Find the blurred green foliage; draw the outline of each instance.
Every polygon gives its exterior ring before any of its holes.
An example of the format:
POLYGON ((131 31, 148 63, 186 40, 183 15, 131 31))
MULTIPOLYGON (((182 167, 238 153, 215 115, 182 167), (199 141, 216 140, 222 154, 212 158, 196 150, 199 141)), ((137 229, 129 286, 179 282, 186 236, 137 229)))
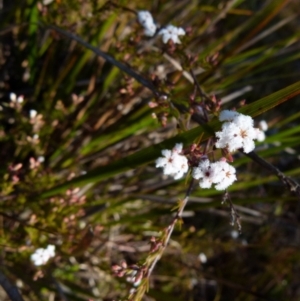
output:
MULTIPOLYGON (((299 44, 300 30, 298 1, 277 0, 263 1, 250 0, 148 1, 103 1, 99 0, 69 1, 3 1, 0 9, 0 164, 1 188, 0 219, 1 271, 17 286, 25 300, 116 300, 126 297, 131 286, 124 280, 113 277, 110 266, 124 260, 132 264, 144 259, 149 249, 149 239, 167 226, 172 218, 171 210, 187 189, 186 181, 176 181, 165 178, 152 162, 164 147, 170 148, 177 142, 192 143, 212 136, 210 129, 217 129, 219 124, 214 117, 206 128, 191 121, 190 110, 204 99, 199 95, 191 102, 195 89, 191 68, 204 93, 222 100, 223 108, 238 108, 242 112, 268 121, 267 140, 257 146, 257 153, 285 173, 297 179, 300 175, 299 160, 300 139, 299 108, 299 44), (174 50, 158 38, 146 39, 133 11, 148 9, 159 24, 173 24, 184 27, 188 33, 174 50), (159 99, 145 86, 86 47, 84 43, 99 49, 135 72, 160 92, 168 95, 167 99, 159 99), (35 267, 29 257, 37 248, 56 244, 56 256, 44 266, 35 267), (11 101, 10 93, 24 96, 24 102, 11 101), (70 35, 64 36, 50 25, 58 26, 70 35), (150 102, 158 102, 157 108, 151 108, 150 102), (73 34, 81 38, 84 44, 75 40, 73 34), (240 107, 244 98, 247 105, 240 107)), ((264 170, 249 158, 238 153, 233 157, 239 179, 228 191, 241 217, 242 235, 230 224, 230 209, 222 203, 222 194, 214 190, 194 189, 184 217, 184 224, 173 233, 170 244, 151 277, 150 288, 144 300, 244 300, 299 300, 300 267, 299 262, 299 201, 275 176, 264 170)))

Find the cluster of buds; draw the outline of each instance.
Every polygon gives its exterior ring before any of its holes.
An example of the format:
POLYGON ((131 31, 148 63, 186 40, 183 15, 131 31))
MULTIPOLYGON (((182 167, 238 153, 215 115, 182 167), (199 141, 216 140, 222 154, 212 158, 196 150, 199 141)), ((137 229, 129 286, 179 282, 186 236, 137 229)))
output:
POLYGON ((152 236, 150 240, 150 253, 154 253, 158 251, 163 245, 162 241, 158 240, 153 236, 152 236))
POLYGON ((23 165, 22 163, 19 163, 15 165, 10 165, 8 168, 8 170, 10 174, 12 179, 12 183, 15 184, 19 182, 20 180, 20 176, 23 165))
POLYGON ((145 272, 144 268, 141 267, 137 265, 132 265, 128 266, 126 262, 122 261, 120 265, 114 265, 112 266, 112 270, 115 276, 120 277, 125 277, 126 275, 126 281, 130 283, 135 287, 139 286, 140 283, 144 276, 145 272))

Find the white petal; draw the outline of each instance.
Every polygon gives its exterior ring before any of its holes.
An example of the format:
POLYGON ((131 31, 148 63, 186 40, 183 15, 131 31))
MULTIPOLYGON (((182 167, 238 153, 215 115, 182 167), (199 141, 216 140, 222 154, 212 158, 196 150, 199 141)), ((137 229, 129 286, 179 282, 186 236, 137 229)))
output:
POLYGON ((156 168, 162 167, 166 166, 168 162, 166 158, 160 157, 156 160, 156 168))
POLYGON ((137 15, 138 21, 141 25, 143 25, 150 20, 150 21, 152 20, 153 22, 153 18, 150 12, 148 11, 139 11, 137 15))
POLYGON ((243 151, 246 153, 248 153, 254 150, 255 148, 255 144, 253 140, 251 139, 244 139, 243 142, 243 151))
POLYGON ((175 151, 179 153, 181 153, 183 148, 183 144, 182 143, 178 143, 174 145, 176 146, 173 148, 173 151, 175 151))
POLYGON ((182 28, 178 28, 178 33, 176 34, 181 35, 185 35, 186 34, 184 29, 182 28))
POLYGON ((242 114, 237 115, 239 116, 234 117, 233 121, 236 125, 242 129, 253 128, 254 121, 253 120, 251 116, 244 115, 242 114))
POLYGON ((161 152, 163 156, 167 157, 167 158, 171 157, 172 153, 170 150, 162 150, 161 152))
POLYGON ((257 137, 256 138, 259 142, 264 141, 266 137, 264 132, 257 129, 257 137))
POLYGON ((206 179, 201 179, 199 183, 199 186, 202 188, 211 188, 212 184, 212 183, 209 179, 205 178, 206 179))

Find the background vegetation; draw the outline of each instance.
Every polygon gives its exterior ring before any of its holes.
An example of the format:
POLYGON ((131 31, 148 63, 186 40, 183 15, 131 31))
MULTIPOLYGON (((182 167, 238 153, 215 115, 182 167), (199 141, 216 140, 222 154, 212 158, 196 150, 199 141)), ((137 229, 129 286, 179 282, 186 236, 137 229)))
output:
MULTIPOLYGON (((223 108, 240 108, 243 100, 250 106, 241 109, 268 122, 267 139, 255 149, 259 155, 296 180, 300 175, 299 157, 300 141, 299 106, 300 30, 298 1, 269 0, 130 1, 74 0, 60 1, 5 1, 0 1, 0 155, 1 199, 0 206, 1 284, 5 287, 6 279, 16 286, 25 300, 118 300, 127 296, 131 285, 124 279, 114 277, 110 267, 124 260, 129 264, 137 263, 148 255, 149 240, 171 223, 172 209, 180 198, 184 197, 188 185, 185 180, 175 181, 163 176, 153 163, 163 148, 172 148, 175 142, 184 142, 186 146, 210 134, 190 118, 204 97, 197 92, 193 74, 207 96, 221 100, 223 108), (187 34, 176 48, 162 44, 159 38, 149 39, 143 36, 143 30, 136 20, 135 10, 148 9, 159 24, 172 24, 186 28, 187 34), (35 267, 29 257, 36 249, 50 244, 56 245, 56 256, 44 266, 35 267), (9 99, 11 92, 25 97, 22 103, 9 99), (108 60, 97 49, 109 54, 114 60, 108 60), (117 67, 116 62, 123 62, 123 72, 117 67)), ((239 152, 233 157, 239 180, 228 190, 241 218, 242 234, 230 224, 230 209, 222 200, 222 192, 195 187, 185 210, 182 227, 175 229, 168 247, 152 274, 146 300, 215 300, 299 300, 300 259, 299 246, 299 224, 300 214, 299 199, 272 174, 239 152)), ((9 300, 3 290, 1 300, 9 300)))

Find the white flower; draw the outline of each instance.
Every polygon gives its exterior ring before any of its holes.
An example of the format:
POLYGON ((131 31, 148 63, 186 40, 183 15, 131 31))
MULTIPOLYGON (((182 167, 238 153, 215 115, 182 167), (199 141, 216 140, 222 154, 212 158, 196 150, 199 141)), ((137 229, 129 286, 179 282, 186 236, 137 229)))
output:
POLYGON ((150 12, 148 11, 139 11, 137 14, 138 22, 143 26, 147 26, 148 22, 153 23, 153 18, 150 12))
POLYGON ((144 27, 144 33, 145 35, 150 37, 154 36, 155 33, 157 28, 152 16, 150 12, 148 11, 139 11, 137 14, 137 18, 139 23, 144 27))
POLYGON ((49 259, 55 256, 55 246, 53 245, 48 245, 46 249, 42 248, 38 248, 31 256, 31 261, 35 264, 33 265, 38 266, 43 265, 47 263, 49 259))
POLYGON ((210 163, 208 159, 201 161, 197 167, 193 169, 193 178, 200 179, 199 184, 200 188, 211 188, 212 184, 216 184, 214 189, 220 190, 224 190, 233 183, 236 179, 235 171, 236 172, 234 167, 230 165, 226 162, 221 160, 221 161, 210 163))
POLYGON ((235 168, 224 161, 219 161, 211 164, 214 165, 215 172, 218 174, 217 182, 215 186, 216 189, 219 190, 224 190, 228 187, 233 184, 234 181, 236 181, 236 172, 235 168))
POLYGON ((200 183, 200 187, 205 188, 210 188, 214 181, 216 174, 215 176, 215 172, 210 163, 209 160, 204 160, 199 163, 198 167, 194 168, 193 171, 193 178, 197 179, 201 179, 200 183))
POLYGON ((172 26, 174 25, 169 25, 164 28, 161 29, 158 34, 163 36, 162 37, 163 43, 167 43, 170 39, 171 40, 176 44, 176 43, 179 44, 181 43, 178 37, 178 36, 183 35, 185 35, 185 32, 183 28, 172 26))
POLYGON ((171 150, 162 150, 162 155, 165 157, 159 157, 156 161, 156 167, 163 167, 163 173, 166 175, 170 175, 174 177, 174 179, 178 179, 182 178, 184 174, 188 171, 188 162, 187 158, 183 155, 179 154, 182 152, 183 145, 181 144, 176 144, 174 148, 171 150))
POLYGON ((226 148, 231 152, 235 151, 237 149, 241 148, 243 145, 243 140, 241 136, 239 134, 240 130, 235 124, 230 122, 227 122, 222 125, 222 131, 218 132, 215 133, 216 137, 219 138, 215 145, 218 148, 226 148))
POLYGON ((251 116, 247 116, 234 111, 225 110, 221 112, 220 111, 219 120, 222 121, 228 120, 222 124, 222 130, 215 133, 218 140, 215 145, 218 148, 227 148, 230 153, 240 148, 242 148, 245 153, 248 153, 254 150, 255 146, 254 140, 262 141, 263 137, 263 133, 253 126, 254 122, 251 116))

